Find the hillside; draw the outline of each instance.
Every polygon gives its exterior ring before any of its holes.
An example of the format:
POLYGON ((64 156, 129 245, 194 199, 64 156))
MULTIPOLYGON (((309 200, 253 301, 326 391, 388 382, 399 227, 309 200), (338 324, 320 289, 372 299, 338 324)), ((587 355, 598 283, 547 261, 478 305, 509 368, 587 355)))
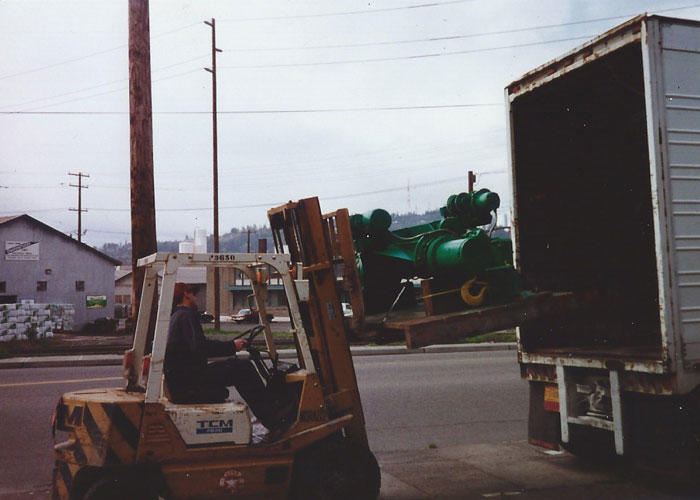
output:
MULTIPOLYGON (((268 251, 273 251, 272 236, 269 226, 257 226, 253 225, 242 228, 233 228, 227 233, 220 235, 220 251, 230 253, 246 252, 248 247, 248 231, 250 231, 250 251, 257 251, 258 239, 267 238, 268 251)), ((421 224, 440 219, 439 210, 433 210, 421 213, 392 214, 392 221, 391 230, 421 224)), ((127 264, 131 263, 131 243, 120 244, 116 243, 108 243, 101 246, 100 251, 127 264)), ((169 252, 178 252, 180 241, 167 240, 157 242, 158 251, 169 252)), ((213 249, 213 236, 208 236, 207 241, 208 249, 213 249)))

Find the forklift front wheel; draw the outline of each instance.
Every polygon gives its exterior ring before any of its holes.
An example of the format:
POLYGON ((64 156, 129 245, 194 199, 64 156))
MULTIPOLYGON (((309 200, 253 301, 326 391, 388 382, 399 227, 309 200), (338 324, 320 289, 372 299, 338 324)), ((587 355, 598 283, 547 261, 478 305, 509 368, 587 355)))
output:
POLYGON ((93 483, 82 498, 84 500, 122 500, 126 499, 135 500, 156 500, 160 497, 147 486, 140 481, 129 478, 109 475, 101 478, 93 483))
POLYGON ((330 439, 322 442, 300 453, 295 462, 292 484, 292 500, 375 500, 379 494, 381 480, 379 467, 376 458, 368 448, 346 439, 330 439))

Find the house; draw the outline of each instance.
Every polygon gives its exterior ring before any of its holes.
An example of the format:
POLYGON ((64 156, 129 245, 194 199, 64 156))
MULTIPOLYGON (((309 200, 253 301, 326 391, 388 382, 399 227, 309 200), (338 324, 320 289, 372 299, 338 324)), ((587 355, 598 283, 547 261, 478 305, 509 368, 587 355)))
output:
POLYGON ((73 329, 79 329, 87 322, 114 315, 114 269, 120 262, 86 244, 79 242, 58 230, 28 215, 24 215, 0 217, 0 241, 3 246, 4 254, 0 262, 0 303, 10 304, 31 301, 43 304, 74 304, 73 329))

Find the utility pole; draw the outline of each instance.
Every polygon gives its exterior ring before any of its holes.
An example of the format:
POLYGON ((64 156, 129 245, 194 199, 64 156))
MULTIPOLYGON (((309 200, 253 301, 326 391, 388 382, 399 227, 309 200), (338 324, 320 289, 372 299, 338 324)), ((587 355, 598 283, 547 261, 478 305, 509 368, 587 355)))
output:
POLYGON ((129 48, 129 94, 130 116, 130 167, 132 266, 132 318, 135 318, 138 312, 144 277, 144 270, 136 266, 137 260, 157 251, 153 167, 152 109, 151 90, 149 7, 149 0, 128 0, 129 48))
MULTIPOLYGON (((213 195, 214 223, 213 246, 214 253, 219 253, 219 232, 218 209, 218 145, 217 122, 217 88, 216 65, 216 53, 222 51, 216 48, 215 19, 212 17, 211 22, 205 21, 203 22, 211 27, 212 39, 212 64, 211 68, 203 68, 212 75, 212 115, 213 137, 213 195)), ((214 270, 214 313, 215 321, 214 328, 220 330, 220 276, 218 266, 214 270)))
POLYGON ((85 174, 81 172, 75 173, 70 173, 69 171, 68 175, 78 177, 78 184, 69 184, 70 187, 78 187, 78 209, 69 208, 70 211, 78 211, 78 242, 81 242, 82 234, 82 229, 81 218, 82 212, 87 212, 87 209, 82 209, 82 205, 81 196, 82 189, 86 189, 89 187, 86 185, 82 185, 82 178, 85 177, 89 178, 89 174, 85 174))
POLYGON ((473 192, 474 184, 476 181, 476 176, 472 170, 468 171, 468 192, 471 193, 473 192))

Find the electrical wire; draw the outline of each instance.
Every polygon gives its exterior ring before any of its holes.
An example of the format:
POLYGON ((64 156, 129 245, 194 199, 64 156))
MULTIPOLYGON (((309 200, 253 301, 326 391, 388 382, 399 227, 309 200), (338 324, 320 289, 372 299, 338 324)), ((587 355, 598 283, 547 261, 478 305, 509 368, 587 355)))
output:
MULTIPOLYGON (((0 111, 0 114, 34 114, 32 112, 50 107, 88 99, 100 96, 129 90, 127 86, 112 90, 68 100, 36 107, 21 111, 11 112, 13 111, 0 111)), ((195 69, 173 75, 152 80, 152 83, 163 81, 176 78, 200 71, 200 68, 195 69)), ((130 112, 125 111, 123 112, 95 112, 94 114, 127 114, 130 112)), ((79 112, 77 113, 67 113, 70 114, 93 114, 90 112, 79 112)), ((64 114, 61 112, 57 112, 54 114, 64 114)))
MULTIPOLYGON (((258 48, 240 49, 227 49, 231 52, 238 51, 270 51, 301 50, 331 48, 347 48, 399 44, 453 40, 495 35, 517 33, 558 27, 562 27, 600 22, 630 17, 634 14, 612 16, 569 22, 470 34, 409 40, 374 42, 355 44, 345 44, 305 47, 258 48)), ((228 69, 252 69, 294 67, 391 61, 397 60, 444 56, 513 48, 581 39, 593 38, 590 36, 584 36, 527 44, 518 44, 506 46, 429 54, 388 58, 365 59, 341 61, 335 61, 270 65, 255 65, 219 66, 228 69)), ((126 47, 126 44, 110 49, 108 49, 21 73, 0 77, 1 80, 15 76, 54 67, 59 65, 77 61, 126 47)), ((17 104, 0 106, 0 109, 15 106, 19 106, 53 98, 60 97, 120 82, 126 79, 122 79, 53 96, 36 99, 17 104)), ((683 10, 700 7, 700 3, 686 6, 654 10, 658 13, 683 10)), ((158 71, 197 60, 209 56, 206 54, 166 66, 153 71, 158 71)), ((438 4, 423 4, 418 6, 381 9, 370 11, 357 11, 359 13, 433 6, 438 4)), ((174 33, 198 24, 194 23, 189 25, 157 35, 152 38, 174 33)), ((83 97, 86 99, 124 90, 120 88, 112 91, 83 97)), ((56 105, 75 102, 71 100, 54 104, 56 105)), ((342 13, 327 15, 344 15, 342 13)))
MULTIPOLYGON (((306 63, 295 63, 275 65, 219 66, 220 69, 253 69, 314 66, 357 63, 380 62, 418 59, 448 56, 524 47, 584 39, 591 39, 591 35, 585 36, 504 46, 428 54, 382 58, 306 63)), ((218 111, 217 114, 263 114, 308 113, 348 112, 369 111, 387 111, 413 109, 429 109, 495 106, 502 106, 502 103, 471 103, 467 104, 434 105, 418 106, 398 106, 355 108, 303 109, 279 110, 248 110, 218 111)), ((121 88, 78 98, 45 105, 21 111, 0 111, 2 115, 32 114, 31 112, 63 104, 79 101, 126 90, 128 87, 121 88)), ((163 111, 152 114, 211 114, 211 111, 163 111)), ((54 112, 53 114, 126 114, 127 112, 64 112, 54 112)), ((171 79, 200 71, 197 69, 153 80, 155 82, 171 79)))
MULTIPOLYGON (((107 86, 128 81, 127 77, 122 79, 116 80, 95 85, 63 93, 31 100, 18 103, 0 106, 0 109, 4 109, 12 107, 17 107, 35 103, 36 102, 58 98, 107 86)), ((209 54, 205 54, 194 58, 154 69, 152 72, 154 73, 180 65, 195 61, 211 55, 209 54)), ((118 89, 123 91, 123 88, 118 89)))
MULTIPOLYGON (((285 114, 318 113, 354 112, 377 111, 426 110, 435 109, 476 108, 486 107, 503 106, 503 103, 464 103, 460 104, 404 106, 388 106, 345 108, 293 109, 247 110, 229 110, 217 111, 217 115, 266 114, 285 114)), ((72 100, 23 111, 0 111, 0 115, 128 115, 129 111, 35 111, 42 108, 76 101, 72 100)), ((153 115, 211 115, 212 111, 153 111, 153 115)), ((94 97, 128 89, 123 88, 89 96, 94 97)))
POLYGON ((260 69, 279 68, 298 67, 321 66, 343 64, 370 63, 431 58, 459 55, 509 49, 527 47, 579 40, 590 39, 595 35, 587 35, 585 36, 571 37, 546 41, 541 41, 484 48, 421 54, 405 56, 400 56, 377 58, 355 59, 317 62, 303 63, 290 63, 274 64, 252 65, 218 66, 218 69, 260 69))
MULTIPOLYGON (((327 201, 339 199, 344 199, 405 190, 405 186, 400 187, 388 188, 370 191, 359 192, 335 196, 319 197, 320 201, 327 201)), ((220 206, 218 210, 224 210, 271 207, 280 205, 286 202, 286 201, 280 201, 250 204, 230 206, 220 206)), ((425 187, 455 182, 456 181, 464 180, 464 176, 460 176, 439 180, 413 184, 411 188, 425 187)), ((213 210, 213 207, 183 207, 181 208, 157 208, 155 212, 180 212, 209 211, 213 210)), ((87 210, 93 212, 129 212, 131 208, 101 208, 87 207, 87 210)), ((67 208, 31 210, 28 212, 37 212, 41 211, 46 212, 67 210, 67 208)))
POLYGON ((351 11, 345 11, 329 13, 308 14, 285 16, 255 17, 256 18, 241 18, 219 19, 218 23, 237 22, 269 21, 299 19, 316 18, 365 14, 369 14, 426 8, 434 7, 438 7, 455 4, 475 2, 477 0, 448 0, 450 1, 436 2, 422 4, 383 8, 377 9, 371 9, 351 11))
MULTIPOLYGON (((18 76, 29 74, 41 71, 63 65, 68 64, 86 59, 118 50, 123 49, 128 47, 128 44, 123 44, 118 46, 94 52, 74 58, 61 61, 47 65, 22 71, 8 75, 0 76, 0 81, 18 76)), ((151 36, 151 40, 164 36, 178 32, 201 23, 193 23, 166 32, 151 36)))
MULTIPOLYGON (((309 50, 344 48, 356 48, 378 46, 433 42, 465 39, 497 35, 519 33, 554 28, 564 27, 608 21, 634 17, 638 13, 631 13, 622 15, 603 17, 569 22, 540 25, 510 29, 458 35, 391 41, 370 42, 350 44, 339 44, 308 46, 280 47, 258 48, 230 48, 224 50, 227 52, 251 52, 309 50)), ((657 13, 688 9, 700 7, 700 4, 694 4, 689 6, 656 10, 652 12, 657 13)))

